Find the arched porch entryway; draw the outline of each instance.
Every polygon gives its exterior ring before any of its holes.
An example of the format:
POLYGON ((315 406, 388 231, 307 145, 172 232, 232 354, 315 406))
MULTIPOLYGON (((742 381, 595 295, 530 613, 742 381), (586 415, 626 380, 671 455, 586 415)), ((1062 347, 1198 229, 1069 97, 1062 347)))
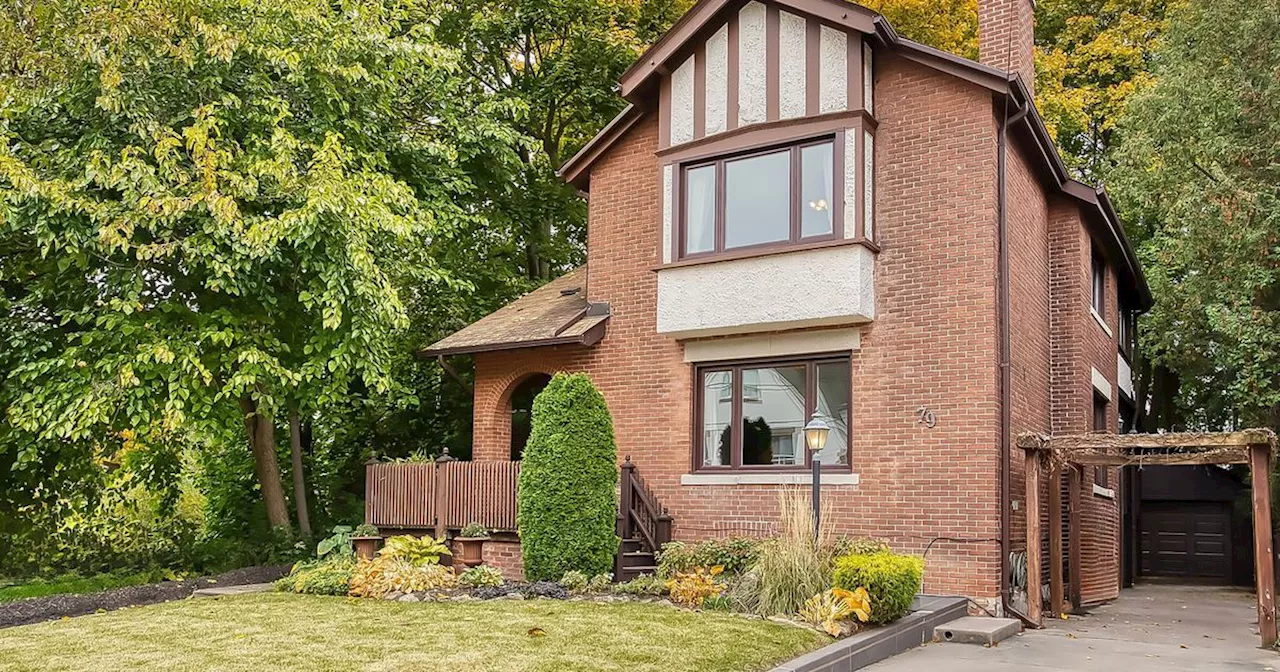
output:
POLYGON ((536 373, 528 376, 515 385, 509 397, 510 427, 510 460, 520 462, 531 431, 531 413, 534 399, 550 382, 551 376, 544 373, 536 373))

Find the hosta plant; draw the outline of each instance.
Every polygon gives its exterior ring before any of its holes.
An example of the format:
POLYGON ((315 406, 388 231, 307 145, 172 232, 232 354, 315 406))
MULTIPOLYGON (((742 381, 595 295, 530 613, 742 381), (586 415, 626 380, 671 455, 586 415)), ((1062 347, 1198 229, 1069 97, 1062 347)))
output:
POLYGON ((850 633, 856 626, 855 622, 866 622, 870 616, 870 598, 865 588, 859 588, 853 591, 836 588, 832 588, 809 598, 802 607, 799 613, 800 619, 823 630, 835 638, 850 633))
POLYGON ((418 566, 439 564, 441 556, 452 555, 443 537, 439 539, 434 538, 428 535, 417 537, 410 535, 400 535, 386 539, 384 547, 378 551, 379 556, 404 560, 418 566))
POLYGON ((350 592, 351 596, 379 598, 393 592, 408 593, 451 588, 458 586, 458 577, 451 568, 437 564, 418 564, 403 558, 384 556, 367 561, 363 561, 358 564, 350 583, 350 592))
POLYGON ((709 568, 699 567, 689 572, 677 573, 674 578, 667 581, 667 586, 671 600, 677 604, 695 608, 700 607, 707 598, 721 595, 725 589, 725 585, 716 578, 723 572, 723 567, 718 565, 709 568))
POLYGON ((564 573, 559 582, 565 589, 572 593, 584 592, 590 580, 585 573, 575 570, 571 570, 564 573))
POLYGON ((497 568, 484 565, 480 565, 466 570, 459 575, 459 583, 465 587, 474 588, 495 587, 502 586, 504 582, 503 576, 497 568))

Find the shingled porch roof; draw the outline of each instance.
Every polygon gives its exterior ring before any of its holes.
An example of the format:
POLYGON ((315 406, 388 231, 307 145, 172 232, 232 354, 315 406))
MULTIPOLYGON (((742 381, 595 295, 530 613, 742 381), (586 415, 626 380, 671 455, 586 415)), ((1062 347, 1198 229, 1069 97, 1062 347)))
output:
POLYGON ((595 345, 603 338, 609 316, 607 304, 591 304, 585 296, 586 270, 585 265, 569 272, 445 338, 417 352, 420 358, 556 345, 595 345))

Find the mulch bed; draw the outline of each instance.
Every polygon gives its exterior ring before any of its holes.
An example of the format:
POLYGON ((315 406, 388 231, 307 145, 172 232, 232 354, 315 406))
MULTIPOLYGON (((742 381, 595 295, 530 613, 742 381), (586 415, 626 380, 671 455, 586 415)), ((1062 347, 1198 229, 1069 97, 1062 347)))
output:
POLYGON ((214 576, 180 581, 171 581, 112 589, 95 593, 54 595, 30 598, 0 604, 0 628, 4 628, 93 613, 188 598, 196 589, 217 586, 230 586, 272 582, 288 573, 291 565, 245 567, 214 576))

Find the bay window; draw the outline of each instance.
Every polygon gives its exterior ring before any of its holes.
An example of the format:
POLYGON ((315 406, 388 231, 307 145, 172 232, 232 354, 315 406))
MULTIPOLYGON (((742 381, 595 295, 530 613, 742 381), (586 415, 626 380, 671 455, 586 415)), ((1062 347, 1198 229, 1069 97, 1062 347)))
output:
POLYGON ((841 204, 836 197, 840 170, 834 137, 686 165, 682 168, 679 253, 682 258, 750 248, 808 242, 834 238, 841 204))
POLYGON ((824 467, 847 468, 850 442, 849 426, 851 394, 850 361, 847 357, 802 360, 764 361, 700 366, 696 371, 695 464, 699 470, 741 469, 746 470, 800 470, 811 464, 802 429, 815 411, 821 413, 832 427, 825 449, 816 456, 824 467))

